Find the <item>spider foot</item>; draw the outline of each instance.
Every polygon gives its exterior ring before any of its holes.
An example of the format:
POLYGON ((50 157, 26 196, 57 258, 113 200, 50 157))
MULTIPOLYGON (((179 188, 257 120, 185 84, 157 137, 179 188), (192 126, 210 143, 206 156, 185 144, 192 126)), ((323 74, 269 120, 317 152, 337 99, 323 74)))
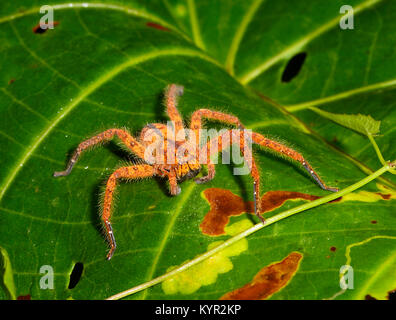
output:
POLYGON ((182 96, 184 93, 184 87, 181 85, 175 85, 176 93, 178 96, 182 96))
POLYGON ((53 177, 65 176, 69 175, 70 171, 66 171, 68 170, 64 171, 56 172, 53 173, 53 177))
POLYGON ((209 180, 205 178, 207 177, 202 177, 200 178, 194 179, 195 183, 199 184, 203 184, 207 182, 209 180))
POLYGON ((338 192, 339 190, 339 188, 331 187, 327 187, 324 189, 330 191, 334 192, 338 192))
POLYGON ((263 224, 264 224, 266 220, 264 218, 260 213, 255 213, 255 214, 260 220, 263 224))
POLYGON ((108 220, 105 220, 106 235, 110 245, 110 249, 107 255, 107 260, 110 260, 112 257, 116 248, 116 244, 114 235, 113 230, 111 224, 108 220))
POLYGON ((72 170, 74 165, 76 162, 76 160, 75 159, 71 159, 66 170, 58 172, 54 172, 53 176, 56 177, 61 176, 65 176, 69 175, 72 170))
POLYGON ((112 246, 108 253, 106 257, 107 260, 110 260, 112 257, 114 253, 116 247, 114 246, 112 246))
POLYGON ((199 178, 194 179, 195 183, 199 184, 203 184, 213 179, 214 178, 209 175, 207 175, 199 178))
POLYGON ((176 185, 177 186, 171 186, 171 190, 170 191, 171 195, 176 196, 180 194, 181 193, 181 189, 180 186, 176 185))

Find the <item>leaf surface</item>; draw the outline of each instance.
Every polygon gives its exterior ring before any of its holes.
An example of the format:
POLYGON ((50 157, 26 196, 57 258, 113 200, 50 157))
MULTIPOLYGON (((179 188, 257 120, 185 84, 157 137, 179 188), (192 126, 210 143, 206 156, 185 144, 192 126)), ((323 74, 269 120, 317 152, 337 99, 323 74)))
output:
MULTIPOLYGON (((148 281, 208 250, 215 243, 229 238, 230 234, 209 237, 198 227, 211 208, 202 193, 209 188, 223 188, 248 201, 254 200, 250 176, 235 176, 230 165, 218 165, 215 180, 199 186, 191 180, 182 183, 180 196, 170 198, 166 181, 157 179, 120 183, 112 222, 118 246, 112 261, 105 261, 107 245, 103 238, 98 205, 105 181, 117 164, 132 157, 113 142, 84 154, 69 176, 55 179, 52 172, 63 170, 70 154, 80 142, 108 128, 127 127, 136 135, 148 123, 168 121, 162 101, 164 88, 170 83, 182 84, 185 89, 178 108, 188 126, 191 113, 198 108, 209 108, 237 115, 246 127, 284 143, 302 153, 328 185, 343 188, 361 179, 381 166, 368 139, 312 112, 308 107, 316 107, 332 113, 369 115, 381 122, 381 133, 376 140, 387 161, 396 159, 394 91, 395 39, 390 31, 395 29, 395 3, 391 1, 348 1, 355 11, 354 30, 342 30, 339 26, 341 1, 298 1, 291 6, 288 1, 177 1, 99 1, 69 4, 51 0, 44 3, 54 6, 55 27, 40 34, 32 32, 40 19, 41 1, 2 2, 0 6, 0 83, 0 148, 0 243, 4 271, 0 299, 30 295, 32 299, 101 299, 148 281), (288 82, 282 82, 282 73, 292 57, 304 51, 306 57, 297 75, 288 82), (54 289, 40 288, 40 267, 50 265, 54 272, 54 289), (73 267, 79 262, 83 264, 82 277, 73 289, 68 288, 73 267)), ((203 280, 196 290, 170 292, 158 285, 130 297, 134 299, 216 299, 250 282, 259 271, 296 251, 303 255, 298 271, 282 290, 272 295, 271 299, 315 299, 332 298, 364 299, 367 294, 384 299, 390 287, 373 280, 383 279, 395 263, 395 177, 388 173, 343 200, 318 207, 265 228, 247 238, 244 247, 226 254, 220 262, 223 271, 203 280), (355 272, 355 289, 339 294, 339 268, 346 264, 348 247, 355 272), (368 260, 366 256, 377 257, 383 264, 368 260)), ((254 146, 254 150, 260 170, 263 191, 291 191, 318 196, 326 195, 298 165, 254 146)), ((229 227, 239 223, 259 223, 251 214, 230 217, 229 227)), ((267 213, 267 217, 306 201, 297 199, 267 213)), ((206 121, 205 128, 220 128, 218 124, 206 121)), ((186 277, 184 287, 191 289, 186 277)))

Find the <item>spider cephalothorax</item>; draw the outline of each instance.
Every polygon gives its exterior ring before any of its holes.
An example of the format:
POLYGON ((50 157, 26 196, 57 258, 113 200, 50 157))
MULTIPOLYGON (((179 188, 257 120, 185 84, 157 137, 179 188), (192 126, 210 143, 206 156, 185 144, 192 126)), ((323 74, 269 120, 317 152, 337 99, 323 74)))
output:
POLYGON ((208 170, 206 175, 195 179, 195 183, 204 183, 214 178, 215 174, 215 164, 211 157, 216 153, 223 151, 236 141, 244 158, 253 180, 254 190, 253 195, 255 207, 255 213, 264 223, 264 220, 260 214, 260 176, 252 154, 250 142, 271 149, 300 163, 323 189, 337 192, 336 188, 327 187, 302 155, 290 148, 278 142, 269 139, 258 133, 246 130, 237 117, 227 114, 207 109, 199 109, 192 114, 190 128, 185 128, 181 117, 177 109, 177 99, 183 92, 183 86, 172 84, 167 87, 165 93, 165 103, 168 115, 171 121, 166 125, 161 123, 149 124, 141 131, 139 138, 135 138, 124 129, 109 129, 79 144, 69 162, 65 171, 53 173, 55 177, 68 175, 77 161, 81 153, 90 147, 110 140, 116 135, 132 153, 145 162, 122 167, 114 171, 107 180, 103 204, 102 218, 110 248, 106 258, 110 260, 116 247, 115 239, 110 221, 112 210, 113 197, 117 182, 121 179, 133 179, 158 176, 168 179, 171 195, 178 195, 181 190, 178 183, 195 177, 201 171, 201 165, 206 165, 208 170), (220 121, 235 126, 239 130, 225 130, 207 140, 201 141, 202 118, 220 121))

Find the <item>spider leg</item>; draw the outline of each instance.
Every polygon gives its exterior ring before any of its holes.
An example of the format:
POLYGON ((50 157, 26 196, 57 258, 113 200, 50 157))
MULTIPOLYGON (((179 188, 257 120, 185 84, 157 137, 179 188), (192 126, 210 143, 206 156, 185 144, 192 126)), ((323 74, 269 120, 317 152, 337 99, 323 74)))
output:
POLYGON ((245 139, 251 137, 247 137, 244 130, 227 130, 226 132, 214 137, 205 145, 200 150, 199 155, 203 154, 209 155, 207 161, 208 173, 206 176, 196 179, 195 182, 199 184, 207 182, 213 179, 215 175, 215 165, 212 163, 210 155, 220 152, 229 147, 232 142, 239 141, 240 149, 249 168, 249 170, 254 182, 254 190, 253 194, 254 198, 254 205, 255 215, 264 223, 264 218, 260 215, 261 209, 261 201, 259 200, 260 194, 260 175, 253 156, 251 148, 245 144, 245 139), (231 139, 227 138, 231 135, 231 139))
POLYGON ((198 134, 198 130, 202 128, 202 119, 204 118, 216 120, 227 123, 236 125, 239 129, 245 128, 244 127, 238 118, 232 115, 227 114, 217 111, 215 111, 207 109, 199 109, 194 112, 191 117, 191 121, 190 128, 198 134))
MULTIPOLYGON (((236 125, 238 129, 243 129, 244 127, 238 118, 232 115, 227 114, 220 112, 207 109, 198 109, 192 114, 191 118, 190 129, 194 132, 196 140, 195 145, 196 145, 197 153, 201 154, 204 149, 209 149, 211 141, 207 143, 207 146, 205 146, 201 149, 201 153, 199 153, 200 137, 200 132, 199 132, 202 128, 202 119, 204 118, 216 120, 227 123, 236 125)), ((215 168, 213 164, 207 162, 208 171, 208 175, 200 178, 196 179, 196 183, 205 183, 213 179, 215 174, 215 168)), ((219 143, 221 138, 217 138, 217 140, 213 143, 219 143)), ((228 148, 227 144, 224 148, 228 148)))
POLYGON ((251 139, 246 147, 244 138, 250 139, 250 137, 246 136, 245 137, 246 131, 241 131, 240 136, 241 136, 240 149, 244 156, 245 160, 249 167, 250 173, 253 179, 253 186, 254 210, 255 214, 261 221, 264 225, 265 220, 261 214, 260 215, 261 210, 260 187, 260 175, 253 156, 251 147, 252 143, 251 139))
POLYGON ((65 176, 69 175, 73 167, 77 161, 82 152, 95 145, 111 140, 115 135, 119 137, 126 146, 133 152, 142 159, 144 159, 145 146, 143 146, 133 137, 126 131, 122 129, 109 129, 79 144, 73 155, 69 161, 67 168, 63 171, 59 172, 56 172, 52 175, 55 177, 61 176, 65 176))
POLYGON ((338 188, 331 187, 327 186, 311 166, 303 157, 301 154, 290 148, 278 142, 269 139, 258 133, 252 132, 252 138, 253 142, 265 147, 269 148, 292 159, 297 161, 302 164, 302 165, 308 172, 318 184, 321 188, 328 191, 337 192, 338 188))
POLYGON ((205 176, 198 178, 197 177, 194 181, 198 184, 203 184, 210 181, 214 178, 215 174, 215 165, 209 162, 210 163, 207 163, 208 174, 205 176))
POLYGON ((151 177, 154 175, 154 170, 152 166, 148 165, 133 165, 135 166, 122 167, 113 172, 109 178, 107 182, 104 197, 102 216, 101 217, 104 224, 107 239, 110 245, 110 249, 107 255, 107 259, 110 260, 111 259, 116 248, 116 244, 114 235, 112 227, 110 221, 112 211, 113 197, 116 187, 118 179, 133 179, 151 177))
POLYGON ((178 97, 182 95, 184 90, 183 86, 172 84, 167 86, 165 90, 165 104, 167 108, 167 113, 172 122, 173 122, 176 136, 182 138, 181 140, 185 140, 185 135, 184 126, 182 118, 177 109, 178 97))
POLYGON ((196 140, 196 145, 198 148, 199 144, 200 131, 202 128, 202 119, 204 118, 209 119, 216 120, 227 123, 236 125, 236 128, 243 129, 244 127, 238 118, 232 115, 227 114, 220 112, 207 109, 199 109, 194 112, 191 117, 190 129, 194 132, 196 140))
MULTIPOLYGON (((238 118, 238 117, 217 111, 206 109, 200 109, 195 111, 191 117, 191 122, 190 126, 191 130, 195 133, 197 150, 200 142, 199 141, 200 136, 199 131, 202 127, 202 119, 204 118, 221 121, 226 123, 235 125, 238 129, 242 129, 246 128, 244 126, 238 118)), ((254 195, 255 213, 260 219, 264 224, 264 218, 260 215, 261 207, 261 201, 257 199, 260 197, 260 190, 259 173, 253 157, 251 149, 243 147, 244 142, 243 131, 245 130, 241 130, 241 139, 240 146, 245 158, 246 162, 250 167, 249 168, 254 181, 254 195)), ((215 174, 215 170, 214 165, 208 163, 208 175, 196 180, 197 183, 203 183, 212 180, 215 174)), ((229 146, 225 144, 223 148, 227 148, 229 146)))
POLYGON ((181 190, 180 186, 177 184, 177 180, 176 175, 172 174, 169 175, 169 176, 170 194, 174 196, 180 194, 181 190))

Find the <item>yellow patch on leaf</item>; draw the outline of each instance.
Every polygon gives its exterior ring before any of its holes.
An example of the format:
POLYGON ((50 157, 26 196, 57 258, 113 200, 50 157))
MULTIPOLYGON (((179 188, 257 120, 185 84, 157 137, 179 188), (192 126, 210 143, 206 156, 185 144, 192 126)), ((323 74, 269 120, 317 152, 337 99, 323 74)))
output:
MULTIPOLYGON (((233 269, 233 265, 231 261, 230 257, 237 256, 248 249, 248 243, 246 239, 242 239, 227 247, 216 254, 182 272, 167 280, 162 283, 162 288, 165 294, 174 294, 178 293, 185 294, 190 294, 198 290, 202 286, 206 286, 215 283, 219 274, 227 273, 233 269)), ((246 218, 231 225, 226 228, 226 234, 233 236, 249 228, 253 225, 251 221, 246 218)), ((210 250, 222 243, 224 241, 215 241, 208 246, 208 250, 210 250)), ((167 271, 170 271, 176 267, 170 267, 167 271)))
POLYGON ((378 184, 377 185, 379 192, 360 191, 355 193, 350 193, 342 197, 341 202, 346 201, 352 201, 371 202, 375 202, 381 200, 387 200, 396 199, 396 192, 382 185, 378 184))

